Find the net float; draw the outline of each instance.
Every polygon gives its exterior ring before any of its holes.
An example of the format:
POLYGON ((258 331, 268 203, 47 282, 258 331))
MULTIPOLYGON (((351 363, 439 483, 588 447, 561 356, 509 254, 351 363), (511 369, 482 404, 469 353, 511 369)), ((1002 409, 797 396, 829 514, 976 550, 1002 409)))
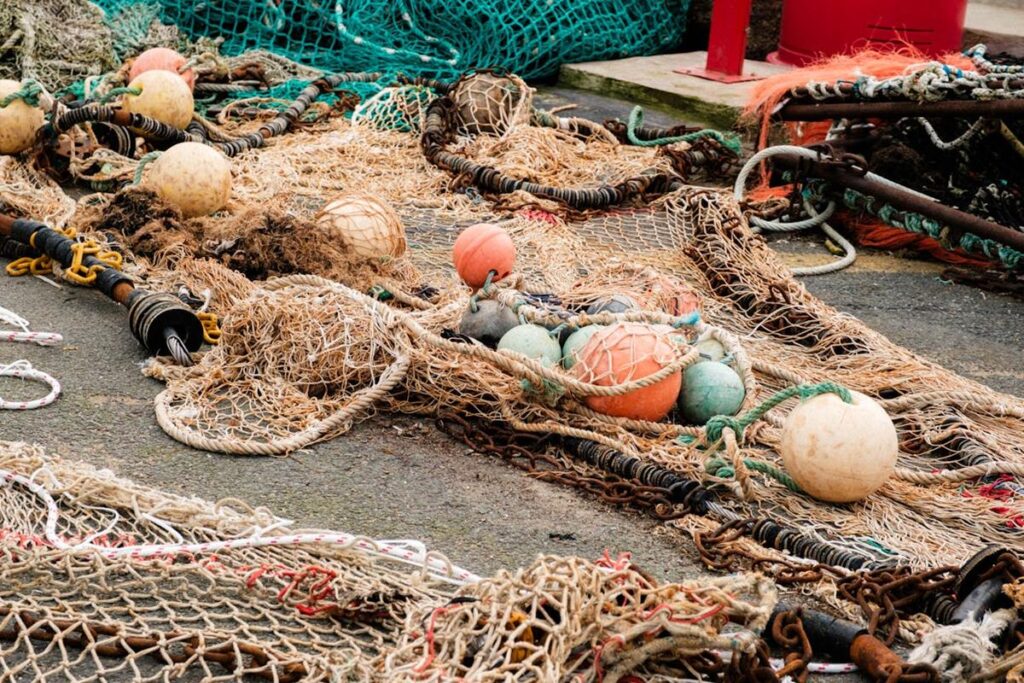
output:
MULTIPOLYGON (((572 369, 576 376, 583 381, 601 386, 614 386, 652 375, 677 359, 678 348, 666 332, 649 325, 638 323, 616 323, 594 333, 579 354, 579 359, 572 369)), ((650 421, 662 420, 669 412, 677 400, 682 382, 682 373, 678 371, 652 385, 615 396, 587 396, 584 403, 594 411, 611 416, 650 421)))
POLYGON ((516 251, 513 241, 507 232, 499 226, 489 223, 480 223, 467 228, 461 232, 454 244, 452 258, 458 274, 465 283, 475 289, 482 288, 490 276, 493 282, 503 279, 511 273, 515 265, 516 251))
POLYGON ((509 307, 494 300, 478 301, 475 308, 469 307, 460 322, 458 330, 460 334, 473 338, 490 347, 494 348, 508 331, 519 325, 519 319, 509 307))
POLYGON ((847 403, 834 393, 820 394, 804 401, 791 412, 784 422, 778 449, 786 470, 805 492, 813 497, 826 502, 847 503, 862 500, 878 490, 892 475, 896 465, 899 447, 896 428, 885 410, 872 398, 851 390, 852 402, 847 403))
POLYGON ((617 294, 607 298, 598 300, 592 303, 586 310, 587 314, 592 315, 596 315, 602 313, 610 313, 617 314, 639 309, 639 306, 635 300, 629 296, 617 294))
POLYGON ((214 148, 200 143, 184 142, 176 145, 165 151, 151 164, 143 185, 155 191, 160 198, 177 208, 186 218, 212 214, 225 206, 230 198, 232 181, 230 163, 226 156, 214 148))
POLYGON ((191 121, 194 108, 194 102, 191 90, 184 80, 177 74, 162 70, 151 70, 141 74, 130 82, 129 87, 139 94, 127 93, 122 97, 122 108, 131 113, 139 114, 179 129, 185 129, 191 121))
POLYGON ((148 71, 158 70, 171 72, 178 75, 186 84, 190 90, 194 90, 196 79, 195 71, 191 68, 183 69, 187 63, 187 59, 175 50, 163 47, 156 47, 147 50, 138 55, 132 62, 128 77, 129 82, 133 81, 138 76, 148 71))
POLYGON ((571 369, 578 361, 580 352, 593 335, 606 327, 602 325, 587 325, 571 333, 564 343, 562 349, 562 364, 565 369, 571 369))
MULTIPOLYGON (((10 155, 20 153, 32 147, 36 139, 37 131, 44 125, 44 113, 42 108, 30 104, 21 99, 15 98, 7 106, 0 108, 0 154, 10 155)), ((4 79, 0 81, 0 100, 21 89, 21 84, 16 81, 4 79)))
POLYGON ((385 261, 403 256, 407 247, 405 228, 396 211, 383 201, 367 195, 347 195, 332 199, 317 215, 316 222, 331 236, 341 242, 355 255, 368 260, 385 261))
POLYGON ((680 412, 686 422, 696 425, 705 425, 711 417, 718 415, 735 415, 741 408, 745 395, 745 389, 741 377, 729 366, 716 361, 705 360, 696 363, 684 369, 682 388, 678 401, 680 412))
POLYGON ((533 324, 521 324, 511 329, 500 340, 497 347, 499 351, 508 350, 539 361, 546 366, 554 366, 561 360, 561 347, 546 328, 533 324))

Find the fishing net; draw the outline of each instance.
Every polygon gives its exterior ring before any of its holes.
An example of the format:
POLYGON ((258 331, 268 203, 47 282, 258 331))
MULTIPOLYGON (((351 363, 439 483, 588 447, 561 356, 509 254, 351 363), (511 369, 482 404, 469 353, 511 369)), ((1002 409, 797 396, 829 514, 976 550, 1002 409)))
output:
POLYGON ((482 580, 413 541, 380 541, 331 531, 291 529, 291 522, 233 499, 214 504, 152 490, 80 463, 67 463, 26 444, 2 442, 0 446, 0 597, 0 668, 8 680, 162 680, 389 681, 447 677, 472 669, 483 680, 501 680, 517 666, 522 673, 540 671, 554 679, 580 673, 585 681, 600 679, 602 672, 631 673, 682 670, 718 657, 713 648, 750 656, 777 598, 772 583, 754 575, 692 583, 659 585, 623 556, 591 562, 576 558, 540 557, 528 567, 482 580))
MULTIPOLYGON (((925 361, 811 297, 749 229, 737 203, 718 189, 683 188, 646 207, 583 213, 521 189, 504 195, 481 195, 470 182, 426 162, 415 136, 335 117, 236 157, 232 204, 224 215, 188 220, 164 217, 167 207, 133 189, 89 200, 95 207, 81 207, 71 224, 131 249, 133 230, 143 226, 150 240, 129 267, 153 289, 186 293, 222 317, 222 341, 191 370, 155 361, 146 371, 169 383, 156 402, 156 418, 169 435, 199 448, 236 453, 265 454, 288 452, 340 434, 378 410, 471 417, 525 432, 581 438, 664 467, 719 490, 731 516, 777 519, 867 562, 898 560, 919 567, 964 560, 983 542, 1012 540, 1023 509, 1014 496, 996 501, 978 475, 1018 469, 1024 445, 1018 427, 1024 408, 1017 399, 1003 396, 925 361), (893 418, 901 436, 901 468, 891 482, 861 505, 837 506, 815 502, 780 477, 779 426, 794 401, 784 402, 759 420, 712 433, 701 427, 611 418, 588 409, 588 396, 620 394, 662 376, 613 387, 460 339, 456 332, 472 296, 449 267, 451 246, 462 227, 484 220, 497 221, 511 236, 518 250, 516 274, 476 295, 476 300, 494 298, 547 327, 628 320, 673 326, 682 344, 664 372, 687 367, 698 359, 690 345, 701 335, 714 335, 727 348, 746 387, 745 411, 793 384, 838 383, 878 399, 893 418), (406 227, 409 248, 404 258, 369 264, 321 231, 312 219, 334 193, 369 193, 394 205, 406 227), (642 310, 620 314, 579 314, 593 301, 617 294, 633 297, 642 310), (134 218, 111 219, 135 201, 134 218)), ((659 149, 622 145, 598 133, 585 138, 554 128, 514 125, 501 137, 485 135, 457 138, 453 147, 469 159, 547 185, 584 188, 656 172, 671 173, 673 155, 659 149)), ((580 470, 556 444, 548 453, 561 469, 580 470)), ((692 531, 687 517, 675 524, 692 531)), ((226 122, 227 130, 250 124, 226 122)))
POLYGON ((97 76, 118 66, 111 32, 103 24, 103 13, 93 4, 85 0, 5 0, 0 7, 0 78, 20 81, 26 78, 36 79, 54 88, 59 88, 89 76, 97 76))
MULTIPOLYGON (((539 0, 451 2, 433 0, 425 2, 377 2, 365 0, 340 3, 247 0, 201 3, 162 0, 156 4, 161 22, 178 27, 188 38, 207 37, 223 40, 222 53, 233 56, 249 50, 266 50, 297 62, 328 71, 375 70, 450 77, 473 67, 502 67, 527 78, 553 75, 561 64, 654 53, 674 46, 682 37, 689 0, 636 0, 614 4, 584 0, 555 4, 539 0)), ((121 56, 131 56, 150 26, 138 21, 138 4, 132 0, 102 0, 98 1, 115 33, 123 35, 117 46, 121 56)))

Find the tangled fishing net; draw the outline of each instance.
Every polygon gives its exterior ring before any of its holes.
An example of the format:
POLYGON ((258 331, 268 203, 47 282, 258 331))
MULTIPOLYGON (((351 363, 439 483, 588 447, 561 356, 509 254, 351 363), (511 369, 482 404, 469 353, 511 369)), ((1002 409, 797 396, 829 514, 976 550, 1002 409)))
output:
POLYGON ((542 672, 550 680, 578 674, 589 680, 616 680, 621 674, 684 670, 719 657, 715 650, 749 657, 776 600, 772 584, 752 575, 694 583, 658 585, 625 557, 590 562, 576 558, 540 557, 525 569, 481 579, 412 541, 378 541, 339 532, 291 529, 291 522, 233 500, 216 504, 162 493, 78 463, 66 463, 26 444, 4 442, 0 444, 0 597, 0 662, 6 677, 16 680, 52 681, 84 678, 150 680, 396 681, 455 676, 471 669, 487 681, 542 672))
POLYGON ((223 39, 221 50, 229 56, 252 50, 264 50, 297 62, 328 71, 379 70, 394 73, 452 76, 471 68, 502 67, 527 78, 552 75, 561 64, 654 53, 676 45, 682 36, 689 0, 644 0, 615 4, 586 0, 557 4, 535 0, 514 2, 378 1, 359 0, 340 3, 268 2, 249 0, 197 4, 175 0, 161 0, 157 3, 139 3, 134 0, 98 0, 115 32, 129 33, 118 26, 134 18, 130 25, 137 28, 139 7, 157 7, 161 22, 176 26, 190 39, 202 36, 223 39))
MULTIPOLYGON (((1013 545, 1024 522, 1019 496, 985 478, 1024 474, 1024 405, 919 358, 809 295, 751 228, 750 217, 729 192, 686 184, 695 178, 729 175, 739 145, 715 130, 646 128, 639 114, 602 124, 536 110, 524 80, 502 70, 477 70, 451 83, 370 73, 331 74, 306 85, 302 65, 372 64, 390 70, 415 57, 419 73, 452 73, 467 49, 439 36, 434 8, 405 8, 413 43, 354 41, 361 20, 390 6, 332 8, 287 3, 162 7, 159 17, 183 29, 201 92, 213 93, 186 131, 143 120, 146 143, 108 123, 119 113, 103 101, 53 107, 53 139, 30 157, 0 159, 0 203, 4 212, 47 219, 120 256, 136 282, 220 317, 219 343, 186 367, 155 358, 144 371, 167 384, 155 401, 156 420, 171 437, 196 448, 242 455, 285 455, 337 436, 381 410, 473 423, 514 440, 530 435, 528 467, 538 477, 583 486, 648 477, 666 494, 654 506, 676 532, 701 539, 722 522, 741 531, 718 548, 781 572, 812 568, 807 590, 849 616, 859 608, 842 587, 855 571, 897 564, 918 569, 965 560, 984 542, 1013 545), (881 403, 899 431, 899 466, 890 481, 863 502, 839 507, 814 500, 786 475, 778 452, 783 420, 797 399, 851 388, 881 403), (482 345, 458 333, 462 316, 489 299, 556 334, 595 323, 641 322, 670 342, 653 375, 613 382, 482 345), (717 340, 746 390, 738 415, 714 417, 703 426, 615 417, 593 411, 594 401, 649 387, 699 361, 697 342, 717 340), (226 208, 210 216, 187 218, 146 187, 147 167, 164 143, 186 140, 215 146, 232 159, 232 194, 226 208), (451 270, 451 246, 462 228, 485 221, 501 225, 517 248, 514 273, 473 293, 451 270), (368 259, 318 215, 339 193, 390 203, 404 228, 384 258, 368 259), (622 313, 584 311, 611 296, 628 296, 640 306, 622 313), (49 177, 88 183, 93 193, 71 201, 49 177), (203 54, 198 32, 227 38, 203 54)), ((414 575, 353 555, 351 539, 324 553, 322 536, 282 550, 262 537, 286 533, 278 519, 184 504, 86 470, 79 477, 11 446, 10 470, 56 472, 36 479, 71 513, 58 523, 40 488, 6 486, 4 496, 32 494, 36 501, 15 505, 17 571, 49 586, 5 609, 14 649, 0 661, 63 672, 110 655, 156 679, 170 666, 197 667, 207 677, 313 678, 335 673, 357 679, 559 677, 612 681, 638 669, 672 677, 703 670, 688 655, 723 646, 753 656, 753 639, 724 633, 726 617, 757 633, 773 599, 763 579, 736 578, 695 588, 660 587, 626 562, 543 558, 531 567, 451 591, 448 562, 409 550, 430 571, 414 575), (171 600, 212 583, 227 615, 206 616, 171 600), (109 606, 144 584, 152 592, 152 618, 109 606), (86 651, 79 660, 35 647, 61 638, 86 651), (139 550, 135 537, 189 548, 180 562, 178 551, 139 550), (192 545, 226 540, 213 560, 192 545), (124 590, 98 579, 123 575, 124 590), (80 553, 60 535, 89 545, 80 553)), ((106 2, 108 27, 116 51, 173 38, 151 11, 126 30, 124 7, 106 2)), ((124 81, 124 66, 82 83, 80 97, 105 99, 124 81)), ((521 74, 538 73, 563 56, 516 47, 521 74)), ((874 92, 913 93, 921 79, 877 83, 874 92)), ((483 27, 471 34, 499 52, 507 46, 483 27)), ((906 638, 931 625, 923 618, 900 631, 906 638)))

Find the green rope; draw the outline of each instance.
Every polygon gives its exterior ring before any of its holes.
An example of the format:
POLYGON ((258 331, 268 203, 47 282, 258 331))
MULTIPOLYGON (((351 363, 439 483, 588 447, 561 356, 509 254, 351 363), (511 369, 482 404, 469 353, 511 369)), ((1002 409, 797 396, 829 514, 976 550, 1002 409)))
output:
POLYGON ((22 84, 20 88, 0 99, 0 109, 5 108, 16 100, 21 100, 30 106, 39 106, 40 102, 40 96, 43 92, 42 86, 36 81, 32 79, 27 79, 22 84))
POLYGON ((118 87, 112 89, 104 95, 98 98, 99 103, 104 104, 109 102, 120 95, 128 94, 136 96, 140 95, 142 92, 142 88, 136 87, 118 87))
POLYGON ((832 382, 824 382, 819 384, 809 385, 795 385, 779 391, 754 408, 739 416, 718 415, 713 417, 706 423, 705 432, 706 443, 713 444, 721 440, 723 431, 727 427, 731 428, 739 440, 746 428, 761 418, 769 411, 790 398, 798 396, 802 399, 828 393, 833 393, 837 395, 846 403, 852 403, 852 396, 847 388, 832 382))
MULTIPOLYGON (((792 386, 777 392, 759 405, 740 416, 735 417, 724 415, 714 416, 707 422, 705 432, 705 443, 713 445, 720 442, 723 430, 727 427, 731 428, 739 439, 745 429, 765 415, 768 411, 796 395, 803 399, 828 393, 836 394, 846 403, 852 403, 852 396, 847 388, 832 382, 825 382, 817 384, 792 386)), ((744 465, 749 469, 769 476, 794 492, 804 493, 803 489, 786 473, 771 463, 752 459, 743 459, 744 465)), ((724 478, 735 477, 735 471, 732 465, 719 457, 712 457, 705 464, 706 471, 713 476, 724 478)), ((713 446, 710 450, 716 450, 718 446, 713 446)))
MULTIPOLYGON (((804 493, 803 489, 787 474, 780 469, 769 463, 751 459, 744 459, 743 463, 751 470, 765 474, 779 482, 791 490, 798 493, 804 493)), ((723 478, 730 478, 735 476, 734 468, 724 460, 716 457, 709 460, 705 465, 705 469, 710 475, 723 478)))
POLYGON ((651 147, 683 142, 693 142, 699 139, 709 137, 714 139, 728 149, 737 154, 741 153, 741 143, 739 137, 734 134, 725 134, 713 129, 706 129, 678 136, 659 138, 652 140, 642 140, 637 137, 636 132, 642 125, 643 117, 643 111, 641 106, 637 106, 631 111, 627 125, 627 138, 632 145, 643 147, 651 147))
MULTIPOLYGON (((849 209, 865 213, 877 218, 886 224, 903 230, 931 237, 948 249, 953 249, 959 246, 967 252, 982 255, 987 258, 1001 263, 1010 270, 1024 270, 1024 253, 990 239, 982 238, 971 233, 962 233, 958 244, 951 243, 948 228, 937 221, 917 213, 903 210, 851 189, 845 189, 842 195, 843 204, 849 209)), ((808 181, 805 185, 805 196, 813 198, 823 198, 827 193, 828 185, 821 181, 808 181)))
POLYGON ((132 185, 138 185, 141 183, 145 167, 150 163, 156 160, 163 153, 159 151, 154 151, 143 156, 139 161, 136 167, 132 185))

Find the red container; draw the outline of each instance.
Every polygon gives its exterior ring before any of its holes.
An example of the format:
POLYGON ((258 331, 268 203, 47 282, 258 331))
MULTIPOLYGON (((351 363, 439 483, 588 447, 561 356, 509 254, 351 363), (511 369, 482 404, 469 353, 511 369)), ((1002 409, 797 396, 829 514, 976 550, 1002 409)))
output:
POLYGON ((773 62, 802 66, 816 59, 864 48, 894 46, 910 44, 931 56, 960 50, 966 10, 967 0, 784 0, 779 50, 769 55, 768 60, 773 62))

